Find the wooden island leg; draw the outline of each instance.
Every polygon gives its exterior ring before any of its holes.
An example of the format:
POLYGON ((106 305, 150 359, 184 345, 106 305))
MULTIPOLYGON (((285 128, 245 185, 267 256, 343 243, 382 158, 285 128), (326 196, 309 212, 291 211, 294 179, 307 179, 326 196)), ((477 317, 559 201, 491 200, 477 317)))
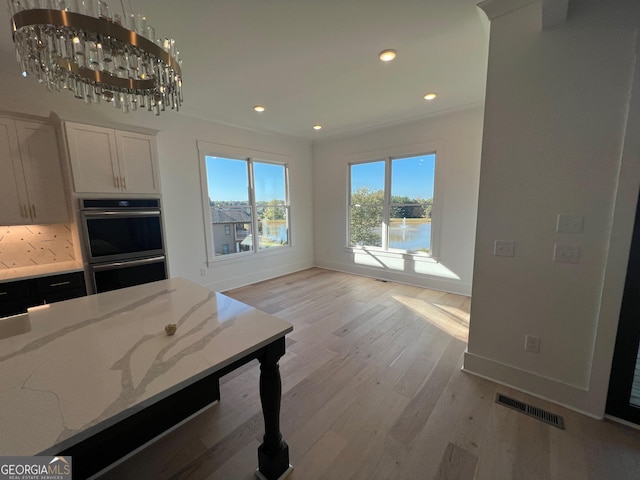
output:
POLYGON ((263 355, 258 357, 261 371, 260 378, 260 394, 265 427, 263 442, 258 449, 258 469, 255 475, 262 480, 278 480, 287 476, 293 469, 289 463, 289 453, 288 446, 282 437, 279 424, 281 400, 281 380, 278 362, 286 350, 284 336, 266 347, 263 355))

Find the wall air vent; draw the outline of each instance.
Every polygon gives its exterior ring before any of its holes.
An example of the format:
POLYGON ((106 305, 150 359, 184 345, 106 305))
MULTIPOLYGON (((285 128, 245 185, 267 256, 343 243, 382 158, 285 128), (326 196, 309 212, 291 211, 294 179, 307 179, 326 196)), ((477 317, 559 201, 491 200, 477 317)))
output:
POLYGON ((499 393, 496 394, 496 403, 521 412, 558 428, 564 429, 564 424, 563 417, 531 405, 522 402, 499 393))

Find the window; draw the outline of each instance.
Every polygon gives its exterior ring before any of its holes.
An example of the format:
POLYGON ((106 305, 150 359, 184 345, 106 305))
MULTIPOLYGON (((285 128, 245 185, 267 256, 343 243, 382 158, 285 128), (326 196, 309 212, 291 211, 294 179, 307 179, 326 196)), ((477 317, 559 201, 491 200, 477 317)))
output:
POLYGON ((384 250, 398 250, 410 253, 423 253, 432 254, 432 218, 436 154, 431 154, 396 158, 390 157, 380 160, 350 165, 349 234, 349 246, 378 247, 384 250))
POLYGON ((206 175, 213 245, 215 256, 261 251, 289 245, 289 211, 287 185, 287 169, 286 165, 256 161, 252 159, 234 159, 206 155, 205 159, 206 175), (233 243, 229 243, 229 235, 233 236, 233 243))

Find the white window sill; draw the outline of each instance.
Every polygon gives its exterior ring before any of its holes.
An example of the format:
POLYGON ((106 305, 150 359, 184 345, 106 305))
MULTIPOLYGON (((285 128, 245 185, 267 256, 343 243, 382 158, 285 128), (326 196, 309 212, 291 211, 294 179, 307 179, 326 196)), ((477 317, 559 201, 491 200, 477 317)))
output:
POLYGON ((438 263, 438 259, 434 255, 420 252, 414 253, 398 250, 386 250, 376 247, 362 247, 344 246, 344 250, 353 253, 367 254, 375 257, 399 259, 404 259, 418 262, 431 263, 435 264, 438 263))
POLYGON ((217 264, 229 264, 245 262, 255 260, 266 257, 285 254, 291 251, 292 245, 288 245, 286 246, 263 249, 256 252, 246 252, 223 255, 216 256, 213 260, 209 259, 205 264, 210 268, 217 264))

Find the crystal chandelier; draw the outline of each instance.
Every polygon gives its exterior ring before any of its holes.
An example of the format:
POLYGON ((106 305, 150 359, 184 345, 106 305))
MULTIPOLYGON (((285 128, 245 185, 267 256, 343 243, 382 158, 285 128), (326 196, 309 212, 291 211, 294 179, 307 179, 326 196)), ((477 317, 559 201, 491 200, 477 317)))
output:
POLYGON ((167 108, 178 110, 182 103, 181 62, 173 40, 168 38, 156 39, 155 30, 142 15, 123 12, 124 18, 117 14, 109 15, 107 3, 100 0, 9 0, 17 59, 24 77, 33 76, 51 91, 69 90, 86 103, 99 103, 103 100, 126 113, 139 108, 154 112, 158 115, 167 108))

